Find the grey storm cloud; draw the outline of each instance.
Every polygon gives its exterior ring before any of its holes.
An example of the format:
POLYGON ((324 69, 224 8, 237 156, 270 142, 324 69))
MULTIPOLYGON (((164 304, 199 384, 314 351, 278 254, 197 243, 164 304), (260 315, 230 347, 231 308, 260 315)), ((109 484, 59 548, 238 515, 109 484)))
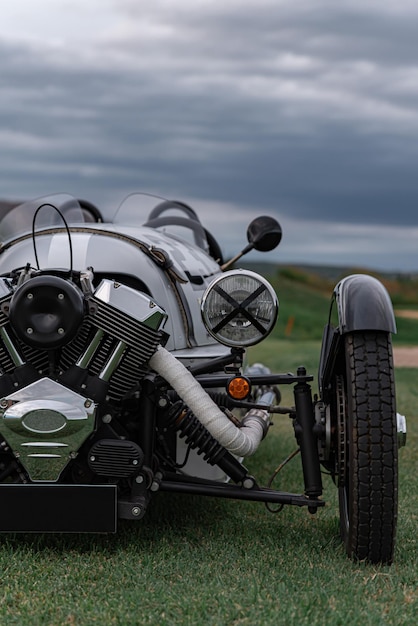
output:
MULTIPOLYGON (((214 0, 156 0, 150 3, 125 0, 85 3, 80 1, 16 0, 14 9, 4 10, 0 27, 0 172, 0 197, 19 198, 66 190, 106 205, 128 192, 141 189, 195 201, 203 207, 211 207, 209 220, 225 219, 224 208, 239 221, 254 211, 275 213, 296 231, 304 223, 316 224, 317 240, 304 247, 295 234, 289 236, 288 257, 297 249, 313 259, 336 254, 330 236, 350 253, 349 238, 364 242, 364 234, 380 236, 383 244, 397 228, 418 228, 416 161, 418 154, 418 69, 415 25, 418 9, 413 1, 387 2, 359 2, 248 0, 221 2, 214 0)), ((379 263, 377 243, 368 249, 370 263, 379 263)), ((392 240, 399 242, 399 230, 392 240)))

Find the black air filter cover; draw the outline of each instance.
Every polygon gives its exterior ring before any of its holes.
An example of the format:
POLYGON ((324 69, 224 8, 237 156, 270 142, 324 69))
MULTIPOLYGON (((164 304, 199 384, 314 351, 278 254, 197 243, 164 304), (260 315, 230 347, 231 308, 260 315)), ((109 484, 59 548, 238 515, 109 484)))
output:
POLYGON ((30 346, 43 349, 51 349, 63 346, 70 342, 76 334, 84 317, 84 299, 81 290, 71 282, 51 274, 30 279, 18 288, 11 299, 9 315, 10 322, 19 339, 30 346))

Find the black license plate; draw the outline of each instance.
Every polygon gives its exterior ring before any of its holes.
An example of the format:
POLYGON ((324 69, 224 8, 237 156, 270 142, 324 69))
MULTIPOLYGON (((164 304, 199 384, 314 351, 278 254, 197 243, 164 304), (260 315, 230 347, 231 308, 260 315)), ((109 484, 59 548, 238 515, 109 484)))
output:
POLYGON ((57 533, 114 533, 117 529, 117 500, 116 485, 88 485, 36 484, 14 485, 2 484, 0 488, 0 532, 57 533))

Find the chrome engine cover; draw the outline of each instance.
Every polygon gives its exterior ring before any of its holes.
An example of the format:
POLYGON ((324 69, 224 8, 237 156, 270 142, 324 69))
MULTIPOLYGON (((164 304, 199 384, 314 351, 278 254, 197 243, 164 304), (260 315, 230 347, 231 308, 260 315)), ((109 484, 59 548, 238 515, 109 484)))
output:
POLYGON ((0 432, 12 450, 14 455, 26 469, 31 480, 35 482, 56 482, 69 461, 73 458, 84 441, 93 432, 95 425, 96 404, 49 378, 42 378, 0 400, 0 432))

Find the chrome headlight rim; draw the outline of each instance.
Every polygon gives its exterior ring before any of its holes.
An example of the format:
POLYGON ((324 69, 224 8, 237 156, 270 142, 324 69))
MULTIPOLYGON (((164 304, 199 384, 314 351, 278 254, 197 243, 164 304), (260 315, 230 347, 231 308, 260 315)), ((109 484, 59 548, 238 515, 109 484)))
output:
POLYGON ((276 293, 271 285, 263 276, 250 270, 234 269, 225 272, 214 279, 208 286, 201 299, 201 313, 204 325, 209 334, 220 343, 229 347, 244 348, 260 343, 270 334, 277 320, 279 304, 276 293), (233 295, 221 287, 223 283, 225 287, 231 279, 237 279, 237 284, 245 285, 245 281, 250 281, 257 285, 255 289, 247 292, 247 296, 241 303, 237 302, 233 295), (248 333, 242 327, 239 339, 234 339, 221 331, 241 313, 249 322, 248 333), (263 324, 259 319, 247 309, 261 296, 269 300, 270 315, 268 320, 263 319, 263 324), (214 325, 214 315, 210 313, 215 292, 224 299, 231 309, 222 317, 219 313, 217 317, 223 318, 214 325))

